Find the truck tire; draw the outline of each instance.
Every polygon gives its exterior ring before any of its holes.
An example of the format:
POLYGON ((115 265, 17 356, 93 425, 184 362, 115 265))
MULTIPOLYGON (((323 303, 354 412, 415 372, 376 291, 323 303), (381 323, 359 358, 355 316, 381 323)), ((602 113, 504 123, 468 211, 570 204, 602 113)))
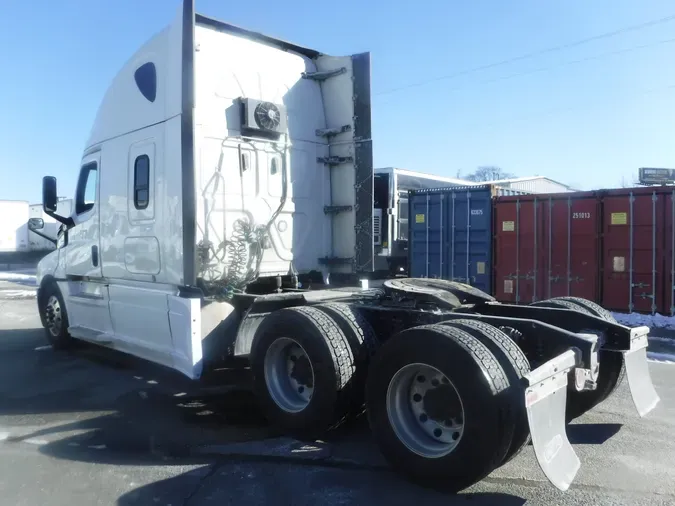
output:
POLYGON ((354 358, 355 370, 353 380, 352 397, 350 403, 349 415, 356 417, 362 414, 365 408, 364 391, 369 363, 379 346, 379 342, 376 333, 366 318, 358 310, 354 305, 345 303, 328 303, 315 306, 311 306, 322 311, 335 321, 347 339, 354 358))
POLYGON ((38 299, 38 306, 41 320, 45 330, 47 340, 52 347, 57 350, 64 350, 69 349, 75 346, 76 341, 68 332, 69 322, 64 300, 60 291, 55 282, 49 282, 41 288, 38 299))
POLYGON ((530 440, 530 433, 526 410, 524 402, 525 394, 521 379, 530 372, 530 364, 524 353, 508 335, 498 328, 485 322, 471 319, 447 320, 443 325, 457 327, 467 332, 477 339, 486 346, 500 363, 509 380, 511 393, 508 400, 508 406, 504 409, 513 409, 515 418, 515 427, 511 444, 504 458, 503 463, 510 461, 521 452, 530 440))
MULTIPOLYGON (((572 421, 599 404, 603 402, 613 394, 624 379, 625 373, 625 366, 622 353, 607 351, 601 349, 598 354, 598 359, 600 367, 596 390, 579 392, 571 384, 568 390, 568 398, 566 414, 567 422, 572 421)), ((558 297, 539 302, 551 306, 574 310, 595 316, 616 324, 616 319, 609 312, 594 302, 581 298, 580 297, 558 297)))
POLYGON ((383 344, 370 367, 366 389, 366 406, 370 427, 381 452, 393 466, 417 483, 456 492, 476 483, 500 465, 510 445, 514 428, 512 412, 505 409, 500 397, 509 390, 509 380, 499 362, 485 345, 470 334, 457 327, 442 325, 425 325, 400 332, 383 344))
POLYGON ((253 339, 250 358, 254 392, 263 412, 270 423, 287 432, 303 436, 317 436, 338 425, 344 420, 350 406, 355 368, 355 363, 348 340, 336 322, 324 312, 314 307, 294 307, 274 311, 265 318, 256 331, 253 339))
POLYGON ((373 356, 379 347, 379 341, 375 332, 369 322, 357 308, 353 304, 343 303, 327 303, 314 306, 330 315, 336 322, 347 338, 349 342, 354 356, 368 359, 373 356))
POLYGON ((564 300, 583 307, 592 314, 610 322, 616 323, 618 321, 613 316, 611 312, 607 310, 598 304, 589 300, 583 298, 570 296, 566 296, 562 297, 557 297, 548 300, 564 300))

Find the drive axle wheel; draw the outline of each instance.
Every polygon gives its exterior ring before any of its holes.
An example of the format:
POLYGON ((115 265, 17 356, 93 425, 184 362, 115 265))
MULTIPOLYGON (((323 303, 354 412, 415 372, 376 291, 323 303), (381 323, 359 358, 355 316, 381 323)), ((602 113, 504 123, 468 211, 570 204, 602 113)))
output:
MULTIPOLYGON (((578 392, 570 382, 568 390, 568 398, 566 414, 567 422, 572 421, 610 397, 622 382, 625 375, 625 366, 622 353, 603 350, 601 349, 598 354, 599 370, 596 390, 578 392)), ((534 306, 553 307, 573 310, 601 318, 612 323, 617 322, 610 312, 593 302, 582 298, 571 297, 558 297, 533 303, 534 306)))
POLYGON ((366 407, 371 430, 380 450, 390 463, 417 483, 456 492, 480 480, 500 465, 509 447, 514 428, 513 412, 505 410, 501 394, 509 389, 509 381, 500 364, 488 348, 470 334, 458 328, 440 325, 428 325, 403 331, 383 344, 369 370, 366 389, 366 407))
POLYGON ((302 436, 317 436, 342 422, 349 411, 355 367, 354 358, 347 339, 334 320, 320 310, 312 307, 295 307, 275 311, 265 317, 254 335, 250 358, 254 392, 269 422, 282 430, 302 436))
POLYGON ((435 458, 444 456, 452 452, 459 442, 463 433, 464 423, 464 412, 461 400, 454 386, 443 373, 434 367, 419 362, 402 367, 392 378, 388 387, 386 403, 387 413, 395 433, 404 445, 425 458, 435 458))
POLYGON ((379 343, 376 333, 368 321, 354 304, 335 302, 312 306, 327 314, 338 326, 345 336, 350 346, 354 361, 355 370, 352 380, 353 386, 350 403, 349 414, 352 418, 359 416, 364 413, 364 394, 366 377, 370 361, 379 347, 379 343))
POLYGON ((530 440, 530 433, 524 401, 525 397, 525 389, 522 385, 522 378, 530 372, 530 365, 526 356, 513 340, 500 329, 482 321, 469 319, 457 319, 443 322, 442 325, 457 327, 469 333, 483 344, 491 351, 502 367, 510 382, 509 395, 504 397, 504 410, 513 410, 515 419, 515 427, 511 443, 502 463, 508 462, 518 455, 530 440))
POLYGON ((311 400, 314 387, 314 372, 309 358, 302 346, 292 339, 283 337, 274 341, 266 353, 264 361, 264 377, 269 394, 273 401, 283 410, 290 413, 300 412, 307 407, 311 400))

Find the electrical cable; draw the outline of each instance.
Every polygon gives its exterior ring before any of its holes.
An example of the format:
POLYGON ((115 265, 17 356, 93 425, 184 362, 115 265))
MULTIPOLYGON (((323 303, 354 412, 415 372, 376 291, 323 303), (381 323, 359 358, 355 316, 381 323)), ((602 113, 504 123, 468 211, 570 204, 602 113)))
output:
POLYGON ((590 61, 599 60, 605 58, 665 44, 675 43, 675 38, 670 38, 651 43, 631 47, 619 50, 607 52, 591 56, 565 62, 558 64, 542 67, 495 78, 472 82, 466 85, 462 85, 444 89, 443 92, 457 91, 478 85, 485 84, 491 84, 521 77, 547 71, 558 68, 590 61))
POLYGON ((595 41, 616 36, 626 32, 635 31, 675 20, 675 14, 657 19, 611 31, 564 44, 528 53, 507 59, 463 70, 455 73, 437 77, 403 86, 372 94, 375 96, 379 96, 391 94, 406 90, 411 88, 424 86, 439 81, 446 80, 505 65, 532 58, 546 54, 572 48, 595 41))

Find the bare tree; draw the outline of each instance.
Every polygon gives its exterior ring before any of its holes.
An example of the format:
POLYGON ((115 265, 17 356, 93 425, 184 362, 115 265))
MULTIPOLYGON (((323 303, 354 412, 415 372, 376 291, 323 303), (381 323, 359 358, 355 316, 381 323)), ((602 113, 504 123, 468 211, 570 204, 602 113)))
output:
POLYGON ((503 179, 507 179, 515 177, 514 175, 505 171, 501 168, 496 166, 480 166, 473 173, 465 177, 466 180, 477 182, 482 182, 493 181, 503 179))
POLYGON ((635 187, 640 185, 639 179, 637 176, 633 175, 629 178, 627 178, 624 176, 621 177, 621 187, 624 188, 628 188, 635 187))

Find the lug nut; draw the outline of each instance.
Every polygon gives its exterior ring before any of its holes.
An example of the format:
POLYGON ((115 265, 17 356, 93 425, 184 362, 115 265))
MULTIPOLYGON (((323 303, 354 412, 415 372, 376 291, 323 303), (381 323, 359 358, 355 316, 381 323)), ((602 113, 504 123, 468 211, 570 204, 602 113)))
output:
POLYGON ((422 396, 420 394, 416 393, 415 395, 414 393, 413 400, 416 402, 420 402, 422 400, 422 396))
POLYGON ((435 437, 440 438, 442 434, 442 430, 438 428, 433 431, 435 437))
POLYGON ((417 381, 421 383, 424 383, 426 380, 425 376, 421 375, 417 377, 417 381))
POLYGON ((424 413, 423 413, 419 416, 419 420, 423 423, 427 422, 428 418, 428 416, 424 413))

